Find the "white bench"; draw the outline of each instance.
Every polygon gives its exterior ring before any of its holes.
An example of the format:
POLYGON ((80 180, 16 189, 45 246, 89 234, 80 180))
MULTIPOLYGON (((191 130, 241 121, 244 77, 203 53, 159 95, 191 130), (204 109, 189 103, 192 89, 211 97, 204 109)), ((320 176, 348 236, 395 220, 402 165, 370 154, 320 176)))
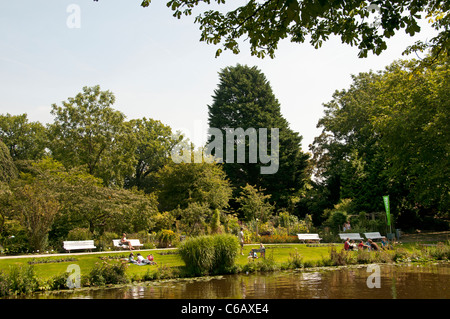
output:
MULTIPOLYGON (((119 244, 121 243, 121 239, 114 239, 113 242, 114 247, 118 248, 129 249, 128 245, 127 244, 123 245, 119 244)), ((143 246, 143 244, 141 244, 139 239, 126 239, 131 243, 132 247, 137 247, 139 248, 143 246)))
POLYGON ((359 233, 340 233, 339 236, 341 239, 342 240, 346 240, 348 237, 351 240, 363 240, 359 233))
POLYGON ((63 241, 63 248, 69 252, 69 254, 71 250, 86 250, 84 249, 91 250, 96 248, 96 246, 94 244, 94 240, 85 240, 83 241, 63 241))
POLYGON ((313 233, 304 233, 300 234, 297 234, 299 240, 303 241, 304 244, 305 242, 306 241, 316 241, 320 242, 321 239, 323 239, 319 237, 319 234, 313 233))
POLYGON ((377 239, 381 239, 385 236, 380 236, 382 235, 378 232, 370 232, 368 233, 364 233, 364 236, 368 239, 376 240, 377 239))

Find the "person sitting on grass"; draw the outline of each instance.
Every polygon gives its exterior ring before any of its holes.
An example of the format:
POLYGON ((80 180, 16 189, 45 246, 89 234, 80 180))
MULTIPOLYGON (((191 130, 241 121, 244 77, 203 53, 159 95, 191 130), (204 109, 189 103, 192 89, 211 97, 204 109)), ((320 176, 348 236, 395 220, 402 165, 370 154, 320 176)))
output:
POLYGON ((358 245, 358 249, 361 250, 368 249, 369 251, 369 246, 365 244, 364 243, 362 239, 358 245))
POLYGON ((134 264, 138 263, 137 262, 134 258, 134 254, 131 252, 128 259, 129 261, 130 262, 134 264))
POLYGON ((149 260, 144 258, 139 252, 137 255, 137 263, 140 265, 150 264, 150 261, 149 260))
POLYGON ((348 237, 344 243, 344 250, 347 251, 351 249, 350 242, 349 238, 348 237))
POLYGON ((152 265, 156 265, 157 264, 154 260, 154 258, 152 254, 149 254, 147 257, 148 263, 152 265))
POLYGON ((370 239, 368 241, 370 245, 371 250, 378 251, 380 250, 379 246, 374 242, 370 239))
POLYGON ((249 260, 253 260, 258 258, 257 253, 252 249, 249 253, 248 258, 249 260))
POLYGON ((392 249, 392 246, 386 238, 387 237, 382 237, 381 243, 382 247, 383 250, 387 250, 392 249))

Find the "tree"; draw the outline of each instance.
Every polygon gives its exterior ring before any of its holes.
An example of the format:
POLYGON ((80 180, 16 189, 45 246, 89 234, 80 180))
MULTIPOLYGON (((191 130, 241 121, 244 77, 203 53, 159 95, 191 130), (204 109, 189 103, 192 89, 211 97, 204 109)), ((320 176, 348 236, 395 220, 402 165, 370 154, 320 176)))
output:
POLYGON ((207 228, 208 222, 210 222, 213 216, 212 210, 207 203, 195 202, 190 202, 185 209, 178 208, 173 210, 172 213, 180 222, 179 230, 189 236, 194 236, 203 235, 207 233, 207 228))
POLYGON ((172 149, 178 141, 169 126, 163 124, 159 121, 151 119, 144 119, 131 120, 129 123, 136 138, 137 142, 137 146, 135 150, 136 163, 133 175, 126 177, 126 186, 131 187, 135 186, 148 192, 154 182, 154 174, 161 168, 169 162, 170 158, 170 153, 172 149))
POLYGON ((265 195, 263 189, 259 189, 251 185, 247 184, 246 186, 242 188, 241 196, 237 200, 240 205, 239 211, 243 214, 245 220, 249 221, 257 219, 262 222, 266 222, 272 214, 274 210, 274 206, 269 203, 270 195, 265 195))
POLYGON ((28 239, 30 245, 34 251, 41 251, 45 249, 47 245, 48 235, 54 220, 59 211, 60 207, 59 203, 52 192, 40 181, 36 181, 32 184, 27 184, 14 188, 12 204, 12 208, 16 217, 24 228, 26 232, 28 239))
POLYGON ((62 102, 63 106, 52 105, 52 113, 55 117, 54 123, 49 125, 50 137, 50 143, 49 147, 54 158, 70 168, 82 165, 86 165, 89 174, 101 178, 106 185, 123 185, 125 175, 131 174, 135 161, 135 151, 136 143, 129 126, 125 122, 125 116, 111 107, 115 101, 114 95, 109 91, 101 91, 99 86, 84 87, 83 92, 78 94, 73 98, 69 98, 67 102, 62 102))
MULTIPOLYGON (((287 207, 290 195, 292 196, 303 187, 306 177, 305 170, 307 166, 307 160, 309 156, 301 151, 301 136, 290 129, 287 120, 281 115, 280 104, 273 94, 270 84, 262 72, 255 67, 236 65, 238 66, 224 68, 219 74, 219 86, 214 92, 212 105, 208 106, 210 133, 218 130, 220 134, 210 134, 209 145, 218 145, 223 154, 224 170, 237 191, 248 183, 266 189, 268 194, 272 195, 272 200, 281 206, 287 207), (264 174, 263 167, 276 167, 270 174, 264 174), (263 154, 269 154, 270 163, 265 163, 263 154), (231 144, 231 153, 226 149, 229 142, 232 137, 231 144), (217 137, 222 137, 222 141, 216 141, 217 137), (264 132, 266 132, 266 139, 262 138, 264 132), (236 134, 240 129, 242 134, 236 134), (241 149, 244 153, 241 157, 241 149), (278 136, 274 135, 278 131, 278 136)), ((217 149, 212 149, 213 155, 217 156, 217 149)))
POLYGON ((392 179, 402 179, 415 201, 425 208, 434 209, 434 213, 447 211, 450 204, 450 188, 448 184, 450 163, 449 158, 449 147, 450 117, 448 110, 450 109, 450 75, 449 58, 437 60, 431 67, 418 70, 419 62, 414 60, 410 61, 400 61, 389 66, 380 82, 375 83, 382 93, 378 95, 374 102, 379 106, 379 112, 373 119, 375 132, 381 136, 380 144, 389 159, 388 173, 392 179))
POLYGON ((331 102, 325 104, 325 116, 319 120, 318 126, 323 128, 322 134, 316 138, 312 147, 319 180, 328 192, 333 194, 331 204, 337 203, 340 199, 351 198, 354 212, 366 211, 371 212, 383 211, 382 196, 389 194, 394 214, 403 217, 396 220, 416 228, 405 216, 418 213, 417 223, 427 217, 444 217, 449 198, 448 177, 448 135, 449 129, 448 108, 449 93, 448 59, 439 59, 430 67, 422 68, 419 61, 398 61, 379 72, 362 73, 353 77, 353 83, 349 89, 336 92, 331 102))
POLYGON ((13 115, 7 114, 5 115, 0 115, 0 138, 8 148, 11 156, 15 160, 38 160, 47 154, 46 153, 45 149, 47 145, 47 132, 45 127, 39 122, 29 122, 26 114, 18 115, 13 115))
POLYGON ((170 162, 161 169, 156 175, 156 184, 154 189, 157 195, 161 211, 170 211, 177 208, 185 209, 192 203, 204 204, 210 209, 222 209, 227 207, 232 194, 232 189, 226 175, 219 164, 213 163, 177 163, 170 162))
POLYGON ((17 169, 15 165, 8 149, 1 139, 0 140, 0 183, 7 183, 12 179, 16 178, 17 176, 17 169))
POLYGON ((20 185, 32 185, 39 183, 60 205, 59 213, 54 218, 50 232, 51 239, 56 238, 60 240, 66 236, 70 230, 76 227, 87 228, 96 236, 100 235, 107 231, 119 233, 124 232, 136 232, 150 229, 153 225, 152 217, 157 213, 157 204, 155 196, 145 194, 141 191, 106 187, 102 185, 102 180, 87 173, 85 167, 66 168, 60 163, 51 158, 44 158, 43 160, 33 163, 22 163, 20 168, 21 174, 20 185))
MULTIPOLYGON (((450 34, 448 30, 450 18, 450 5, 448 1, 439 0, 423 1, 402 0, 398 1, 371 0, 341 1, 310 0, 306 1, 287 0, 283 1, 273 0, 260 1, 250 0, 245 4, 227 12, 212 9, 198 15, 194 21, 200 25, 201 35, 200 40, 207 43, 218 44, 222 43, 224 47, 217 49, 216 56, 220 55, 223 48, 237 54, 240 50, 238 40, 245 37, 249 40, 251 54, 260 57, 268 56, 273 57, 281 39, 290 38, 291 42, 302 43, 309 41, 317 49, 333 35, 340 37, 342 42, 349 45, 359 47, 359 57, 366 57, 369 51, 378 55, 387 48, 386 39, 390 38, 399 30, 404 30, 410 37, 421 30, 417 22, 423 18, 429 19, 433 27, 439 31, 438 35, 427 43, 419 42, 408 48, 412 50, 431 48, 434 54, 448 55, 450 46, 450 34)), ((194 8, 203 4, 210 5, 212 1, 221 4, 226 4, 226 0, 199 0, 195 1, 187 0, 169 0, 166 5, 174 12, 174 16, 180 19, 182 15, 191 15, 194 8)), ((141 6, 148 7, 151 1, 143 0, 141 6)))

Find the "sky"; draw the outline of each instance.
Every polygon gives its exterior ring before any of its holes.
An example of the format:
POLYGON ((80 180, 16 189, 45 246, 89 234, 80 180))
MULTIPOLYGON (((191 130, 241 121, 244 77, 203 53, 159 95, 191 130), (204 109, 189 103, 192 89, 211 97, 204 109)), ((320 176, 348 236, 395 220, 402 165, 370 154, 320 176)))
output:
POLYGON ((302 148, 305 152, 309 150, 308 146, 321 131, 316 126, 318 121, 323 115, 323 104, 331 101, 334 91, 349 88, 352 82, 351 76, 363 72, 382 70, 394 61, 406 57, 402 55, 403 50, 417 40, 428 40, 436 33, 425 22, 420 33, 413 38, 401 31, 387 42, 389 48, 378 56, 369 54, 368 58, 359 59, 357 48, 342 44, 338 38, 331 38, 319 49, 315 49, 308 43, 298 44, 285 40, 280 43, 274 59, 252 57, 245 42, 238 56, 226 50, 216 59, 215 52, 220 47, 200 42, 200 31, 197 24, 193 23, 195 15, 200 12, 194 10, 193 16, 176 19, 165 5, 166 1, 153 1, 147 9, 140 6, 141 0, 36 0, 2 1, 0 7, 0 114, 27 114, 29 121, 38 121, 44 124, 54 122, 50 112, 52 104, 62 105, 62 102, 82 91, 83 86, 100 85, 101 89, 113 92, 116 98, 113 108, 125 114, 128 120, 146 117, 156 119, 169 126, 175 131, 180 130, 198 147, 206 141, 208 109, 219 81, 219 73, 224 67, 240 64, 257 67, 264 73, 281 105, 281 112, 290 124, 290 128, 303 136, 302 148))

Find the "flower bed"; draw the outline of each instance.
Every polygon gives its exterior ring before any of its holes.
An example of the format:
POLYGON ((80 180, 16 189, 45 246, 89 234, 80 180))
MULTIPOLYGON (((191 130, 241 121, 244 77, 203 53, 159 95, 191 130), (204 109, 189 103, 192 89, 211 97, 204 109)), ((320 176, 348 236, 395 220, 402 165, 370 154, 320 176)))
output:
POLYGON ((259 235, 258 240, 263 243, 269 243, 267 244, 274 243, 298 243, 299 241, 298 237, 293 235, 263 235, 265 236, 260 236, 259 235))

